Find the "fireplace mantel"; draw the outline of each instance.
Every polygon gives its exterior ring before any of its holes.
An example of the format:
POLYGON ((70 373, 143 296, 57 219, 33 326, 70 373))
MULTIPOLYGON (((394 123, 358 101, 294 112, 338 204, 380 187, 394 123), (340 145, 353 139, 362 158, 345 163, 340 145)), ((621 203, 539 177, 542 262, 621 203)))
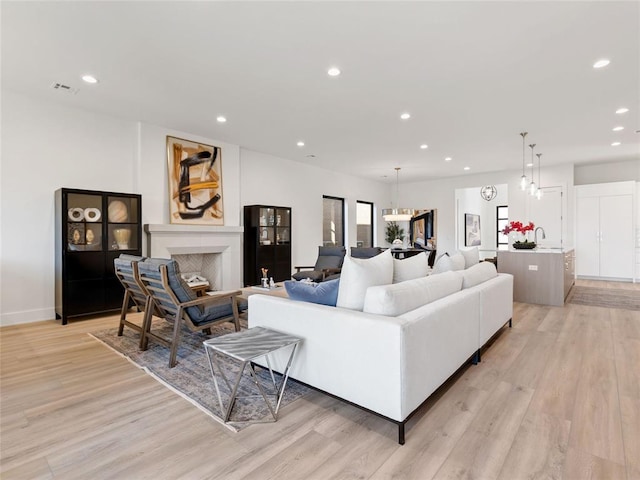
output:
POLYGON ((218 226, 196 225, 170 224, 145 224, 144 229, 146 233, 170 233, 191 234, 214 233, 225 234, 229 233, 234 234, 242 234, 245 229, 241 226, 218 226))

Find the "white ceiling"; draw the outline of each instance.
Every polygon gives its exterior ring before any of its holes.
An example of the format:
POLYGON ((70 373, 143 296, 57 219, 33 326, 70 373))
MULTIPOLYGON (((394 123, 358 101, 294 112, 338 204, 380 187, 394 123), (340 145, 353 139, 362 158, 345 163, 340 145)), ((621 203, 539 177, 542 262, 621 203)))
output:
POLYGON ((640 2, 105 2, 1 2, 2 39, 2 87, 78 107, 163 126, 235 144, 261 152, 372 179, 394 181, 394 166, 402 167, 401 182, 522 168, 522 145, 519 131, 529 131, 528 143, 537 143, 536 152, 543 153, 541 165, 618 161, 640 159, 640 53, 640 2), (55 81, 80 89, 74 96, 50 88, 55 81), (79 77, 90 72, 101 80, 97 85, 86 85, 79 77), (610 58, 610 66, 596 71, 591 65, 600 58, 610 58), (325 73, 333 65, 341 67, 342 75, 333 79, 325 73), (623 105, 631 110, 623 116, 614 112, 623 105), (401 122, 400 113, 410 111, 412 119, 401 122), (228 117, 226 125, 215 122, 218 114, 228 117), (617 124, 626 127, 621 133, 611 131, 617 124), (296 147, 296 141, 305 140, 306 147, 296 147), (623 145, 611 147, 616 139, 623 145))

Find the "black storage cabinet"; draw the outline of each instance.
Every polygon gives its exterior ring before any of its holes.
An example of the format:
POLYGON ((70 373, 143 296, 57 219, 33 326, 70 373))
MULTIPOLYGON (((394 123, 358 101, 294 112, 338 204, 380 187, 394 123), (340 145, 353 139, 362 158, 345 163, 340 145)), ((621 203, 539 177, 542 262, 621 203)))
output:
POLYGON ((245 286, 259 285, 262 277, 261 271, 262 267, 268 269, 267 277, 273 277, 274 281, 279 282, 290 279, 292 274, 291 259, 291 207, 285 207, 258 205, 244 206, 244 282, 245 286))
POLYGON ((114 272, 113 260, 122 253, 141 255, 141 195, 131 194, 62 188, 55 191, 55 306, 56 318, 61 319, 64 326, 70 318, 115 311, 121 308, 124 291, 114 272))

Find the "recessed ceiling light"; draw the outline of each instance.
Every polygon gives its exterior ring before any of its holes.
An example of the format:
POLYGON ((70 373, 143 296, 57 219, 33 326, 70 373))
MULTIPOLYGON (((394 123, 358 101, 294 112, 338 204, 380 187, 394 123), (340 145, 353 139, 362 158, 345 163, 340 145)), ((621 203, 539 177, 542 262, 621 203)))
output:
POLYGON ((298 147, 302 147, 306 144, 302 141, 298 141, 297 144, 298 147))
POLYGON ((593 64, 593 68, 595 68, 597 69, 605 67, 610 64, 610 60, 606 59, 603 59, 599 60, 593 64))
POLYGON ((469 166, 465 166, 464 169, 466 171, 470 170, 470 167, 469 166))
POLYGON ((336 67, 330 67, 327 72, 329 76, 336 77, 334 76, 339 76, 341 73, 340 69, 336 67))
POLYGON ((625 128, 622 126, 617 126, 612 129, 614 131, 621 131, 625 128))
POLYGON ((423 149, 427 149, 428 147, 428 145, 427 144, 424 144, 420 145, 420 148, 423 149))
POLYGON ((612 143, 611 142, 611 146, 615 146, 613 147, 621 145, 621 142, 617 141, 612 143))
POLYGON ((628 112, 629 110, 629 109, 625 107, 620 107, 622 108, 617 109, 615 113, 618 114, 623 114, 628 112))
POLYGON ((216 118, 217 122, 221 123, 225 123, 227 121, 226 117, 222 116, 219 116, 216 118))
POLYGON ((452 157, 446 157, 445 160, 446 161, 448 162, 452 160, 452 157))
POLYGON ((534 164, 530 162, 525 165, 528 167, 532 167, 533 165, 534 164))
POLYGON ((402 120, 406 120, 410 118, 411 116, 410 114, 405 112, 400 115, 400 117, 402 120))
POLYGON ((87 83, 94 84, 98 83, 98 79, 91 75, 84 75, 83 77, 82 75, 82 80, 86 82, 87 83))

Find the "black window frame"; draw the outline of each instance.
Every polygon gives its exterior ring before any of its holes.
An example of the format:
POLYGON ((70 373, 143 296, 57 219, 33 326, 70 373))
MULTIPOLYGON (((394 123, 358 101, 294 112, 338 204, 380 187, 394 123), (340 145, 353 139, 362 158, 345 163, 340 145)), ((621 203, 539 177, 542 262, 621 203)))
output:
POLYGON ((335 246, 345 246, 346 241, 345 220, 345 200, 344 198, 327 195, 322 195, 323 203, 323 223, 322 227, 323 235, 322 241, 325 246, 324 229, 324 218, 325 220, 324 213, 324 199, 331 200, 341 201, 341 226, 342 234, 341 243, 336 242, 335 246))
POLYGON ((500 220, 509 220, 508 215, 508 209, 506 217, 500 217, 500 209, 506 208, 507 209, 509 208, 508 205, 500 205, 496 207, 496 250, 500 250, 500 245, 508 247, 505 249, 504 247, 503 250, 507 250, 509 245, 508 236, 506 242, 500 242, 501 233, 500 224, 500 220))
POLYGON ((357 200, 356 203, 356 246, 361 246, 357 244, 359 240, 357 232, 358 232, 358 219, 357 214, 358 208, 358 204, 370 205, 370 233, 371 245, 361 245, 364 247, 375 247, 374 224, 374 203, 372 202, 361 200, 357 200))

